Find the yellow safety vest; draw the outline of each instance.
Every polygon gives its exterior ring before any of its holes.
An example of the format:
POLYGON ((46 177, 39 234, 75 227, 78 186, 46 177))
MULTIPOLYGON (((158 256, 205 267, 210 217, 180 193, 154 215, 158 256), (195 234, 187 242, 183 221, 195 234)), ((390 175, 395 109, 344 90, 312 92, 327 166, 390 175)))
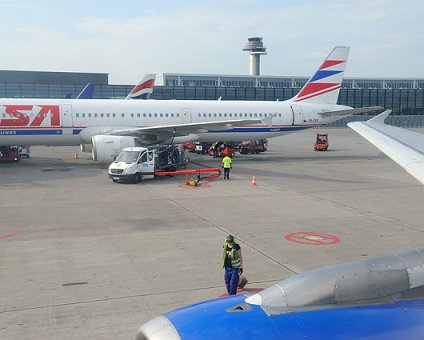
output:
POLYGON ((222 163, 224 168, 231 168, 232 164, 232 159, 228 156, 227 156, 222 159, 222 163))
MULTIPOLYGON (((231 255, 231 264, 232 268, 240 268, 241 262, 239 257, 238 252, 235 248, 235 243, 236 245, 235 241, 234 244, 230 251, 231 255)), ((224 244, 223 248, 224 248, 223 256, 222 261, 222 266, 224 267, 227 254, 226 252, 227 244, 224 244)))

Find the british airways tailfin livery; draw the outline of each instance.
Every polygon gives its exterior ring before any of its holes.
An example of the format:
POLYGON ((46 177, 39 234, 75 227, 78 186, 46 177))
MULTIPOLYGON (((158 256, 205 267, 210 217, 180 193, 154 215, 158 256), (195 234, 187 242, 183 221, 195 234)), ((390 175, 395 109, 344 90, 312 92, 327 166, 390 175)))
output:
POLYGON ((337 99, 350 47, 335 47, 319 69, 295 97, 286 101, 253 101, 161 100, 112 100, 96 99, 92 100, 50 99, 0 99, 0 145, 91 145, 93 159, 102 162, 110 162, 123 147, 164 144, 176 144, 193 141, 237 141, 268 138, 333 122, 348 115, 382 109, 379 107, 353 108, 336 104, 337 99))
POLYGON ((131 91, 126 98, 127 100, 130 99, 146 99, 144 100, 150 99, 151 95, 153 92, 154 83, 155 83, 156 74, 146 74, 143 78, 131 91))

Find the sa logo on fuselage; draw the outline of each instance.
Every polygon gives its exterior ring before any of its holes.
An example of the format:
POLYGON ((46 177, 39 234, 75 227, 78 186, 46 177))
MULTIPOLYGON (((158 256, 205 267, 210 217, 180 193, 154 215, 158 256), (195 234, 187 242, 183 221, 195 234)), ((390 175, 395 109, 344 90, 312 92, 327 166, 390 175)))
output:
MULTIPOLYGON (((0 119, 0 127, 39 127, 43 126, 48 127, 60 127, 60 111, 58 105, 3 105, 4 109, 4 113, 13 118, 4 118, 0 119)), ((0 117, 2 116, 0 112, 0 117)))

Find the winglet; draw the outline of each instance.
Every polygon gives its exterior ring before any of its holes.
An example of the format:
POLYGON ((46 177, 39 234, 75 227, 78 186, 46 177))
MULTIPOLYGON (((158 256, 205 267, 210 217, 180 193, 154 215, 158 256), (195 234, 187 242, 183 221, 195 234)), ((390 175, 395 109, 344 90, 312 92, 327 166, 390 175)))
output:
POLYGON ((368 120, 368 122, 377 123, 385 124, 384 123, 385 120, 388 116, 393 111, 389 109, 390 110, 386 110, 378 115, 368 120))
POLYGON ((272 127, 272 120, 277 114, 278 113, 273 113, 275 114, 270 115, 265 118, 261 120, 262 122, 268 125, 268 127, 272 127))

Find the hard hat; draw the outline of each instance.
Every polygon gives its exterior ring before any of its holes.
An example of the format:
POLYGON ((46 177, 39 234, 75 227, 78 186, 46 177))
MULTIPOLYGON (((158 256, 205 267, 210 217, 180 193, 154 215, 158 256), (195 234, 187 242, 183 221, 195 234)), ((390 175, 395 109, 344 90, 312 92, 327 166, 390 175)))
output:
POLYGON ((225 240, 226 240, 226 243, 230 243, 234 242, 234 238, 233 235, 228 235, 225 240))

